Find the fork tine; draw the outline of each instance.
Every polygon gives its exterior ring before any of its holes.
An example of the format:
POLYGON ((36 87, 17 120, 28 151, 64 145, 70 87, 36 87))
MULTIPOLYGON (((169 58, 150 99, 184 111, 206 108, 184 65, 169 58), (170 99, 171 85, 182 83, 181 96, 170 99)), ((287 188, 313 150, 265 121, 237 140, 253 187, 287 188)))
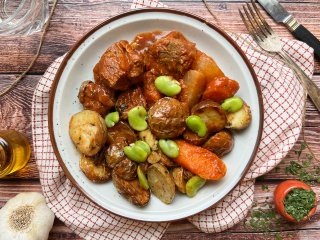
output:
POLYGON ((257 26, 257 25, 254 21, 252 17, 247 10, 245 6, 243 6, 243 9, 246 16, 255 33, 258 39, 259 38, 262 42, 265 38, 265 37, 261 32, 257 26))
POLYGON ((252 27, 248 22, 244 16, 240 9, 238 9, 240 15, 249 33, 254 39, 255 41, 259 41, 259 40, 252 27))
POLYGON ((262 22, 259 19, 253 9, 249 3, 246 3, 248 9, 252 17, 254 22, 255 22, 262 35, 262 36, 266 38, 268 36, 268 32, 265 29, 262 22))
POLYGON ((274 33, 272 29, 268 23, 267 23, 265 19, 262 15, 256 4, 253 0, 251 0, 251 3, 260 20, 267 31, 271 34, 273 34, 274 33))

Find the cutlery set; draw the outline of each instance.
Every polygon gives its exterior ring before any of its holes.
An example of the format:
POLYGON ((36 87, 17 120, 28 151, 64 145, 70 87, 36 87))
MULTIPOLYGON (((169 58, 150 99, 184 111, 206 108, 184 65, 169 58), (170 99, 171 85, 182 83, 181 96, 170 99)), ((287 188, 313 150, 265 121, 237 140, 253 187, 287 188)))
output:
MULTIPOLYGON (((263 17, 254 1, 251 0, 251 4, 247 3, 246 6, 243 6, 243 11, 239 10, 239 13, 249 33, 257 44, 264 50, 268 52, 277 54, 288 63, 291 65, 298 76, 301 83, 305 88, 308 94, 318 110, 320 111, 320 90, 317 86, 283 49, 283 44, 280 39, 280 38, 272 29, 263 17)), ((320 58, 320 41, 302 25, 297 22, 292 15, 287 12, 280 4, 277 0, 257 0, 274 19, 275 21, 284 23, 294 36, 306 43, 314 49, 314 53, 320 58)))

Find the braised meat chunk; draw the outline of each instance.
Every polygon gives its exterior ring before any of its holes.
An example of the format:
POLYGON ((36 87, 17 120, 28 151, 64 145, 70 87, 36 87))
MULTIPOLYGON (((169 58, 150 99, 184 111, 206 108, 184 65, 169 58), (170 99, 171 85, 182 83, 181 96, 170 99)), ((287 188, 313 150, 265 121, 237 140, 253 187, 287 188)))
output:
POLYGON ((149 48, 145 55, 145 62, 147 70, 155 69, 158 75, 171 75, 176 78, 181 78, 189 69, 195 58, 196 52, 195 44, 189 41, 179 32, 173 31, 164 37, 158 40, 152 45, 149 48))
POLYGON ((122 40, 111 45, 102 56, 99 62, 99 67, 100 79, 103 83, 105 85, 113 89, 120 90, 126 90, 132 85, 140 81, 144 68, 144 63, 142 55, 138 54, 129 44, 126 40, 122 40))
POLYGON ((146 107, 146 101, 142 92, 142 88, 140 87, 135 87, 137 88, 130 89, 120 94, 118 98, 116 103, 116 107, 117 111, 121 114, 121 118, 123 119, 127 119, 129 110, 137 106, 141 106, 146 107))
POLYGON ((99 85, 91 81, 86 81, 84 82, 83 82, 80 88, 78 96, 80 103, 82 103, 84 107, 84 109, 91 110, 97 112, 101 115, 104 116, 108 111, 111 108, 115 105, 115 99, 113 90, 103 86, 104 85, 99 85))
POLYGON ((162 98, 162 94, 156 89, 154 82, 156 78, 156 75, 152 72, 154 71, 150 71, 144 74, 143 83, 143 93, 146 100, 147 105, 149 108, 157 101, 161 98, 162 98))

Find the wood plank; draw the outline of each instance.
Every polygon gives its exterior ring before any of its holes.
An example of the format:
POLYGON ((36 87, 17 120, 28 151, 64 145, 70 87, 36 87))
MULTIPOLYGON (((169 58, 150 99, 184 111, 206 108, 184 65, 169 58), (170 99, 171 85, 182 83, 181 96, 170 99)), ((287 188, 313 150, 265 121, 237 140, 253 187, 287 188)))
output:
MULTIPOLYGON (((308 223, 295 225, 282 220, 272 228, 272 232, 265 234, 258 230, 251 228, 247 221, 243 221, 232 228, 223 233, 207 234, 202 233, 186 220, 182 220, 172 223, 162 239, 176 239, 180 238, 185 239, 211 239, 213 236, 218 239, 229 239, 225 237, 234 237, 240 234, 239 236, 251 236, 247 239, 252 239, 254 237, 258 237, 273 236, 280 231, 284 233, 283 237, 290 233, 295 237, 301 236, 301 233, 311 232, 316 229, 320 229, 320 215, 319 202, 318 205, 318 209, 315 215, 308 223), (187 238, 188 236, 192 236, 192 238, 187 238)), ((39 182, 34 180, 32 181, 0 180, 0 208, 11 198, 20 192, 28 192, 30 191, 41 192, 41 187, 39 182)), ((262 183, 257 183, 255 187, 255 195, 254 200, 256 204, 252 211, 262 208, 263 209, 269 208, 270 205, 273 209, 273 192, 277 183, 272 182, 264 182, 262 183), (267 190, 262 190, 262 185, 268 188, 267 190)), ((74 234, 60 221, 56 219, 52 230, 50 234, 50 240, 57 239, 80 239, 74 234)), ((319 185, 313 188, 319 197, 320 191, 320 187, 319 185)), ((313 233, 310 235, 305 235, 311 237, 317 236, 313 233)), ((250 214, 245 218, 249 219, 250 214)), ((281 218, 278 215, 276 219, 281 218)))
MULTIPOLYGON (((90 1, 84 1, 84 3, 78 3, 77 5, 65 4, 58 4, 54 15, 40 56, 35 66, 31 71, 34 73, 43 73, 53 60, 67 52, 77 40, 94 26, 106 19, 129 10, 131 0, 126 2, 122 1, 98 2, 94 4, 90 1)), ((0 42, 1 55, 0 56, 0 73, 14 73, 24 71, 31 60, 36 50, 40 35, 40 33, 31 36, 15 38, 11 37, 1 37, 0 42)), ((295 16, 302 23, 320 39, 320 30, 319 26, 320 18, 320 5, 316 0, 313 2, 302 2, 295 0, 284 4, 288 11, 291 11, 295 16)), ((245 33, 247 32, 239 17, 238 10, 243 4, 244 0, 233 2, 219 2, 212 1, 209 3, 213 10, 224 25, 224 29, 234 31, 245 33)), ((166 2, 169 7, 188 11, 204 17, 210 21, 214 20, 205 8, 201 0, 194 0, 190 1, 172 1, 166 2)), ((289 31, 282 26, 275 23, 268 17, 268 21, 278 34, 284 37, 293 38, 289 31)), ((320 74, 320 64, 318 60, 316 64, 316 72, 320 74)))
MULTIPOLYGON (((36 85, 41 76, 37 75, 29 75, 10 92, 1 99, 0 104, 0 125, 2 129, 14 129, 26 133, 31 143, 31 107, 32 95, 36 85)), ((306 119, 306 137, 310 145, 319 159, 320 159, 320 145, 318 144, 320 141, 320 114, 308 100, 306 119)), ((279 166, 277 172, 274 170, 265 176, 268 180, 277 179, 281 179, 292 178, 284 173, 285 168, 291 161, 296 159, 296 157, 293 149, 279 166)), ((28 165, 20 171, 11 175, 8 178, 36 179, 39 177, 37 169, 33 155, 28 165)), ((11 75, 1 75, 0 90, 15 78, 11 75)), ((315 76, 314 79, 316 83, 320 86, 320 76, 315 76)), ((300 144, 296 143, 295 148, 298 148, 300 144)), ((312 169, 313 165, 309 167, 312 169)))

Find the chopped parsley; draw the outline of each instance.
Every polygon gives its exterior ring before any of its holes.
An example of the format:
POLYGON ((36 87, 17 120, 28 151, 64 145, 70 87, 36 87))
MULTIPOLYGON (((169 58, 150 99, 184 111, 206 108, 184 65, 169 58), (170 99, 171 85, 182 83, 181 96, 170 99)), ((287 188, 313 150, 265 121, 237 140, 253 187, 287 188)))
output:
POLYGON ((261 186, 263 191, 267 190, 266 191, 268 190, 268 186, 264 184, 261 185, 263 186, 261 186))
POLYGON ((309 184, 316 182, 320 183, 320 167, 318 166, 314 166, 311 170, 311 165, 314 159, 314 154, 313 156, 312 152, 302 155, 305 156, 305 159, 301 161, 302 153, 306 148, 310 151, 310 150, 307 146, 306 142, 302 142, 298 150, 295 150, 295 154, 297 155, 297 161, 291 161, 289 167, 288 165, 285 169, 286 174, 290 174, 296 176, 299 180, 309 184))
POLYGON ((315 194, 313 191, 300 188, 294 188, 287 194, 284 201, 285 211, 299 222, 301 220, 306 216, 307 216, 311 209, 314 207, 315 203, 315 194))

